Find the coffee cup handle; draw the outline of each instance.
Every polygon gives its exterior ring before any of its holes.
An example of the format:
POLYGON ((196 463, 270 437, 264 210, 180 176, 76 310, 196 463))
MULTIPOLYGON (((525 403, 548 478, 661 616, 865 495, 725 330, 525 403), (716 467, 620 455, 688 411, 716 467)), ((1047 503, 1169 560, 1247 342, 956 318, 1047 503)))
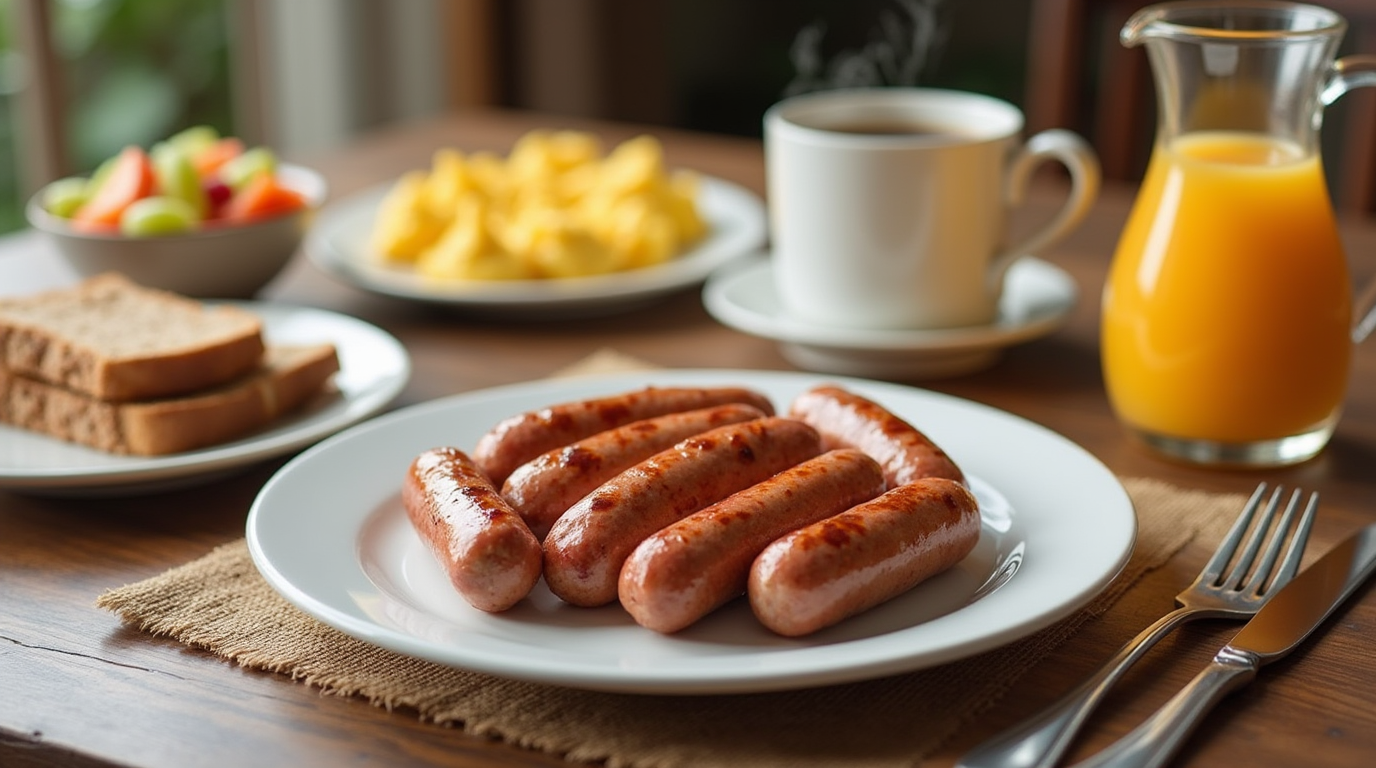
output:
POLYGON ((1080 224, 1096 200, 1101 182, 1101 170, 1097 155, 1087 142, 1074 132, 1062 129, 1049 129, 1032 136, 1018 151, 1009 167, 1005 192, 1007 204, 1010 209, 1020 207, 1025 200, 1032 173, 1047 160, 1058 160, 1070 171, 1071 187, 1068 198, 1056 216, 1044 226, 1005 249, 995 263, 1000 272, 1020 256, 1033 255, 1064 237, 1080 224))

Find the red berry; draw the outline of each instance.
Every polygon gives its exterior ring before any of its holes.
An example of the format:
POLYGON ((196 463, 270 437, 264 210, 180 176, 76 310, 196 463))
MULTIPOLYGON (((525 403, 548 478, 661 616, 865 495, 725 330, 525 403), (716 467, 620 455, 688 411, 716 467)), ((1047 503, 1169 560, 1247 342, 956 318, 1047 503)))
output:
POLYGON ((233 195, 233 191, 230 186, 217 179, 207 179, 203 183, 208 202, 208 218, 218 218, 222 213, 223 209, 233 195))

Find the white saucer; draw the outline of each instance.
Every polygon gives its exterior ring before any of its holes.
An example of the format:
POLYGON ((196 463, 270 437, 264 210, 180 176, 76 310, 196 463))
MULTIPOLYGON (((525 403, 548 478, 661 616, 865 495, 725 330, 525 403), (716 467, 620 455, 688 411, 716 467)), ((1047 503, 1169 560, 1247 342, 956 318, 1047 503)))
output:
POLYGON ((936 330, 870 330, 813 325, 784 314, 775 292, 771 261, 767 254, 761 254, 714 274, 704 287, 703 300, 708 312, 722 323, 747 333, 780 341, 782 355, 799 368, 825 373, 882 378, 922 379, 961 375, 988 367, 995 363, 1005 347, 1049 334, 1064 323, 1077 299, 1077 288, 1072 278, 1057 266, 1033 257, 1022 257, 1008 269, 997 321, 989 325, 936 330))

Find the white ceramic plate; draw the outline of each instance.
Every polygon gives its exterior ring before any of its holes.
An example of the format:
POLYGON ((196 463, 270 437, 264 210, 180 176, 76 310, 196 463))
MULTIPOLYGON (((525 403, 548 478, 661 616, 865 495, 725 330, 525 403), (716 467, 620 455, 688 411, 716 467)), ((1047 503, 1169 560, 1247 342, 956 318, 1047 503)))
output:
POLYGON ((808 324, 784 313, 775 291, 771 259, 760 254, 714 274, 703 289, 704 306, 718 321, 743 332, 780 341, 782 354, 797 366, 814 371, 847 375, 904 378, 931 378, 969 373, 992 365, 1005 347, 1046 335, 1064 323, 1078 296, 1073 279, 1056 265, 1028 256, 1014 263, 1007 274, 997 320, 988 326, 935 330, 867 330, 808 324))
POLYGON ((415 657, 505 677, 583 688, 646 693, 726 693, 804 687, 894 674, 969 656, 1020 638, 1071 613, 1103 589, 1126 562, 1136 533, 1132 504, 1116 478, 1096 459, 1063 437, 1017 417, 976 403, 898 385, 831 377, 902 414, 946 449, 966 470, 981 501, 984 521, 980 545, 961 565, 882 606, 804 639, 786 639, 769 633, 738 600, 680 633, 666 637, 640 627, 617 605, 588 610, 561 603, 541 583, 530 597, 509 612, 492 616, 470 608, 455 592, 406 519, 398 498, 402 477, 415 454, 440 444, 469 448, 493 423, 510 414, 574 399, 658 385, 747 385, 768 394, 780 409, 820 377, 796 373, 707 370, 655 372, 531 383, 464 394, 396 411, 332 437, 290 461, 265 486, 250 510, 246 533, 253 559, 269 583, 291 603, 351 636, 415 657))
POLYGON ((683 255, 659 266, 612 274, 560 280, 473 281, 437 281, 419 276, 412 269, 384 264, 369 244, 377 208, 393 184, 377 186, 329 205, 322 210, 304 245, 309 258, 325 271, 359 287, 385 295, 440 304, 490 315, 536 319, 604 314, 640 306, 661 295, 698 284, 715 269, 762 246, 766 235, 765 204, 749 190, 721 179, 705 176, 700 178, 699 208, 710 229, 706 237, 683 255))
POLYGON ((318 309, 253 302, 231 302, 263 318, 265 339, 270 343, 312 343, 326 341, 335 343, 341 369, 333 379, 339 393, 322 396, 295 414, 278 421, 266 429, 232 442, 168 456, 142 457, 111 454, 0 424, 0 488, 55 495, 114 495, 147 492, 207 481, 255 462, 291 452, 377 413, 396 397, 410 378, 410 358, 396 339, 380 329, 351 317, 318 309))

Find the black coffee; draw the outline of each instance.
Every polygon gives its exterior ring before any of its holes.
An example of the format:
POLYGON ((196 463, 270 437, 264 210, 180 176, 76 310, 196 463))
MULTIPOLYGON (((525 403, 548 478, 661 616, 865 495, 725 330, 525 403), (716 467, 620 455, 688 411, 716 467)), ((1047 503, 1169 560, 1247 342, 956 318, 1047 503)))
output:
POLYGON ((870 120, 835 124, 826 126, 826 130, 844 133, 883 136, 922 136, 949 135, 954 132, 946 128, 912 121, 896 120, 870 120))

